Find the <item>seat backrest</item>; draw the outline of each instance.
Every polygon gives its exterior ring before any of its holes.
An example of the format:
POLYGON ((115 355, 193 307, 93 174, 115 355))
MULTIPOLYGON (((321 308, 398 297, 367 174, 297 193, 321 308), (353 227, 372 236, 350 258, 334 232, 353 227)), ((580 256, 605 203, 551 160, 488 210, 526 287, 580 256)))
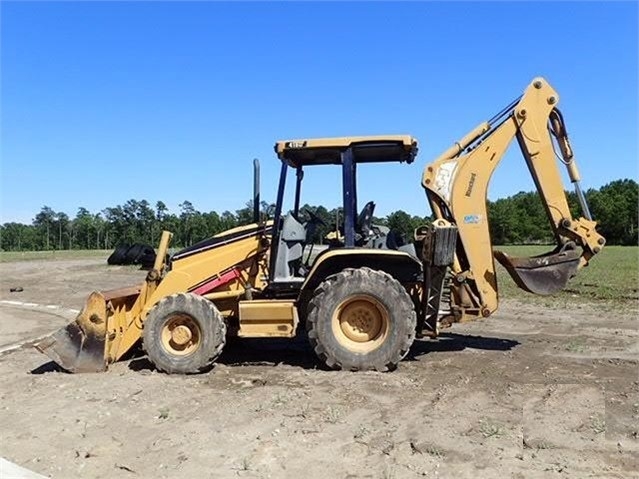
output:
POLYGON ((356 231, 366 237, 371 229, 374 209, 375 209, 375 204, 373 201, 369 201, 364 207, 358 217, 356 227, 356 231))

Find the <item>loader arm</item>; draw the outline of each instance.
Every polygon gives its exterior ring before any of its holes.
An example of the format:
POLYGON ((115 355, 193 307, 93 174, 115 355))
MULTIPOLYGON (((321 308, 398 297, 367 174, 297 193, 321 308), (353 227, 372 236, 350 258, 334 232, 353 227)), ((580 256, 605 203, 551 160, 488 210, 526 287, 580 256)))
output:
POLYGON ((37 349, 47 355, 66 370, 72 372, 96 372, 106 370, 109 364, 121 359, 141 339, 146 318, 149 312, 163 298, 180 293, 192 293, 215 301, 222 315, 230 315, 237 302, 237 298, 246 297, 247 293, 263 289, 265 283, 261 278, 265 270, 264 263, 272 222, 237 227, 207 239, 172 255, 170 269, 165 267, 165 259, 172 234, 167 231, 163 233, 154 268, 148 273, 144 282, 136 286, 101 292, 92 292, 76 320, 35 344, 37 349))
POLYGON ((558 247, 546 254, 530 258, 513 258, 501 252, 495 252, 495 257, 504 265, 519 287, 535 294, 550 294, 563 288, 568 280, 598 252, 605 243, 604 238, 597 233, 579 184, 579 175, 562 116, 557 107, 560 95, 542 78, 535 78, 520 97, 487 122, 481 124, 425 168, 422 183, 436 220, 442 219, 457 226, 458 239, 452 268, 453 280, 451 291, 451 322, 469 320, 479 316, 487 317, 498 308, 498 292, 487 211, 487 192, 490 179, 510 144, 516 138, 546 211, 558 247), (583 216, 575 219, 571 215, 560 172, 559 162, 565 165, 580 202, 583 216))

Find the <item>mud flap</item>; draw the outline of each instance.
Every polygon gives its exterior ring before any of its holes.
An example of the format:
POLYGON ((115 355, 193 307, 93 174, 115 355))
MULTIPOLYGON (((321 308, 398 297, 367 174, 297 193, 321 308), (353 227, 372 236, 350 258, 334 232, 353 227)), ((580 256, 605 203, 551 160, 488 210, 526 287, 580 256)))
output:
POLYGON ((107 370, 107 364, 105 351, 106 345, 107 315, 105 298, 101 293, 93 292, 88 298, 84 307, 77 317, 75 321, 34 345, 36 349, 45 354, 62 367, 71 372, 98 372, 107 370))
POLYGON ((494 256, 506 269, 517 285, 526 291, 540 295, 547 295, 552 294, 564 288, 570 278, 576 274, 582 253, 570 244, 558 248, 546 254, 532 257, 512 257, 501 251, 495 251, 494 256))

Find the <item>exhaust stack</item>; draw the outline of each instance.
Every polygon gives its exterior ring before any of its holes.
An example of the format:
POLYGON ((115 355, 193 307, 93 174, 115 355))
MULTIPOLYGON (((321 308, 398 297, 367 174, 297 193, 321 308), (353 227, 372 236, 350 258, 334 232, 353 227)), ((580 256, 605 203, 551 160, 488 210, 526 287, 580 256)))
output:
POLYGON ((260 223, 260 165, 259 161, 256 157, 253 161, 254 172, 253 199, 253 206, 254 210, 253 213, 253 223, 260 223))

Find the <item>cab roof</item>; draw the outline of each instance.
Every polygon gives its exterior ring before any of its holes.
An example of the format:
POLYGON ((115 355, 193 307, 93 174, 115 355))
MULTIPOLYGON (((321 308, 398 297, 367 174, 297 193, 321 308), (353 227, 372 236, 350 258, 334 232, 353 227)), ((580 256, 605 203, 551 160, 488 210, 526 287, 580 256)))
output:
POLYGON ((310 165, 322 165, 341 164, 341 153, 352 147, 354 162, 359 163, 388 162, 400 162, 413 163, 418 150, 417 141, 414 137, 407 135, 392 135, 388 136, 362 136, 292 140, 278 141, 274 148, 278 158, 295 168, 310 165))

